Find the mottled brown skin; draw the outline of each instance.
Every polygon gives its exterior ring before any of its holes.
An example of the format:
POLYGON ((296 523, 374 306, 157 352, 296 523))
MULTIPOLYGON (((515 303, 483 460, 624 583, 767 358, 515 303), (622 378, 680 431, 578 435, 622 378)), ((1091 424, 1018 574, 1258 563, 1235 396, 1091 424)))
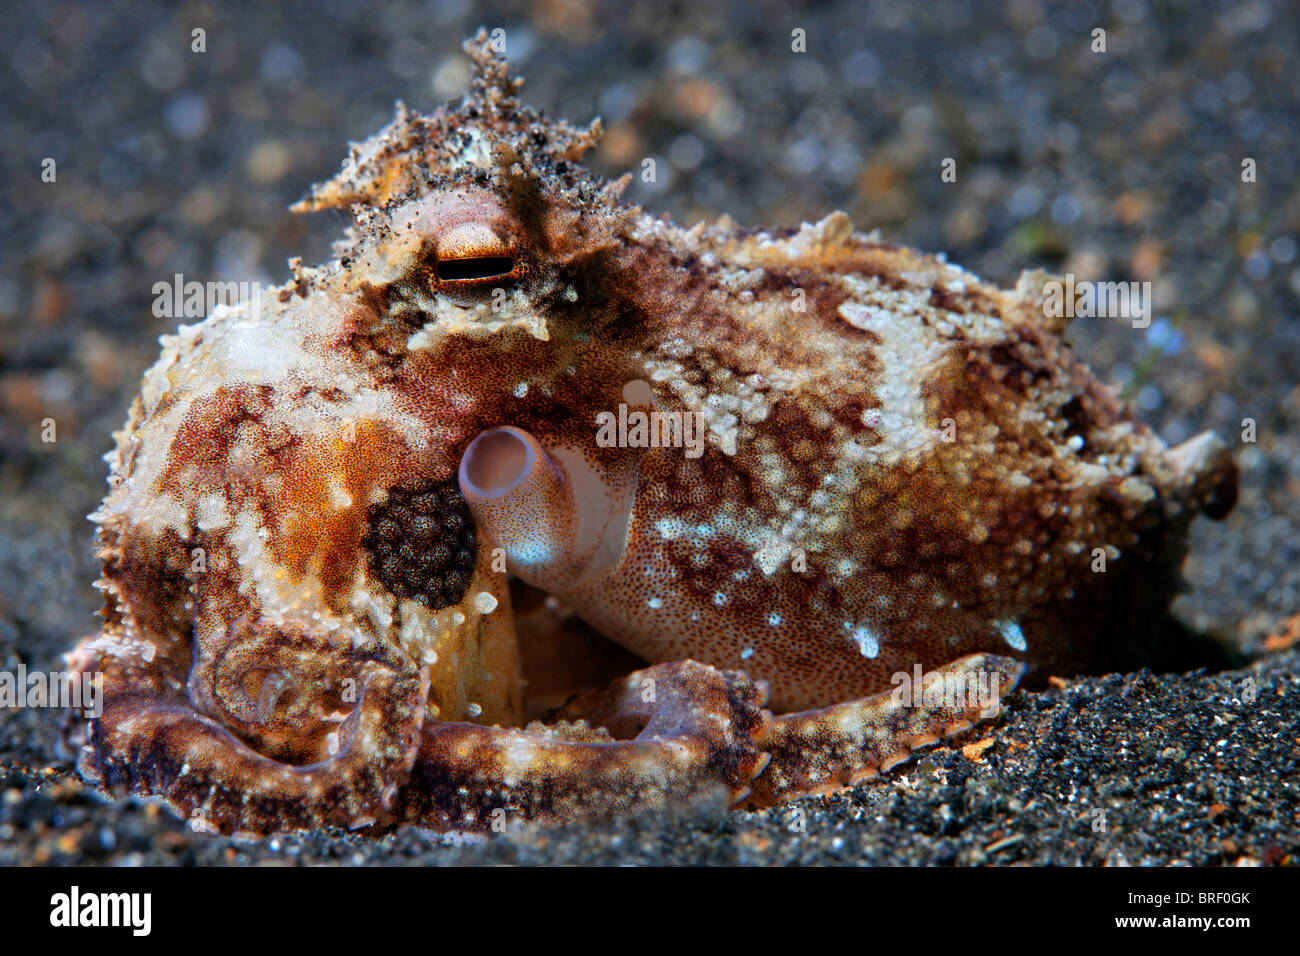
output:
POLYGON ((100 509, 105 626, 71 655, 74 667, 105 673, 105 713, 74 732, 83 774, 113 789, 159 795, 204 828, 261 832, 313 825, 487 827, 720 799, 764 805, 862 780, 995 712, 1027 667, 1039 674, 1102 667, 1139 642, 1172 599, 1190 520, 1230 508, 1236 472, 1221 445, 1206 435, 1170 451, 1073 357, 1042 309, 1042 274, 1002 291, 940 260, 854 233, 844 214, 780 233, 741 230, 726 222, 684 230, 619 201, 625 182, 603 183, 576 163, 600 133, 544 121, 516 99, 517 84, 481 38, 468 48, 480 68, 471 96, 425 117, 404 110, 297 209, 351 208, 356 222, 324 268, 295 267, 290 283, 167 338, 110 456, 112 489, 100 509), (688 413, 705 424, 702 451, 598 441, 598 414, 625 410, 688 413), (894 691, 919 665, 930 690, 980 685, 988 694, 907 700, 894 691), (547 702, 584 690, 546 723, 529 723, 526 677, 547 702), (624 647, 565 667, 597 634, 624 647), (513 618, 509 575, 528 606, 513 618), (537 653, 548 638, 565 654, 537 653))

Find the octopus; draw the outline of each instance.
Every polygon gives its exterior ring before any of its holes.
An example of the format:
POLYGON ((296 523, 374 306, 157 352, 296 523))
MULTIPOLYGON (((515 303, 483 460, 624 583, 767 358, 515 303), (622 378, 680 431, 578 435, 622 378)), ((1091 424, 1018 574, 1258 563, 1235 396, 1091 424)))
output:
POLYGON ((404 108, 294 211, 347 210, 352 220, 322 267, 290 260, 291 280, 167 335, 109 455, 110 491, 96 512, 105 604, 100 628, 67 656, 72 669, 101 678, 103 709, 66 727, 81 776, 111 792, 149 795, 212 832, 259 834, 316 827, 490 830, 515 821, 560 822, 674 806, 768 807, 860 783, 993 715, 1018 682, 1105 668, 1142 644, 1177 592, 1190 522, 1200 513, 1219 518, 1234 504, 1236 469, 1224 443, 1208 432, 1169 448, 1070 352, 1038 271, 1003 290, 946 261, 857 232, 843 212, 790 229, 742 229, 728 219, 684 229, 623 199, 630 176, 607 182, 580 163, 602 130, 549 120, 519 100, 519 81, 482 33, 465 45, 477 69, 469 94, 426 115, 404 108))

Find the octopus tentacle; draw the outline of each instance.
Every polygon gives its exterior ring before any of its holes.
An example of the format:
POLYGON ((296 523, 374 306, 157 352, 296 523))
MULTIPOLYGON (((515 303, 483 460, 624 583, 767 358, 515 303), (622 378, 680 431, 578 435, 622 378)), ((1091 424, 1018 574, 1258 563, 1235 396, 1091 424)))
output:
POLYGON ((103 713, 92 723, 77 766, 81 773, 113 790, 160 796, 197 827, 218 832, 266 832, 333 825, 354 828, 390 822, 397 799, 415 760, 429 683, 427 671, 397 670, 373 662, 363 669, 356 706, 339 726, 336 752, 326 759, 303 765, 284 763, 259 753, 217 721, 197 711, 183 697, 162 697, 109 691, 103 713))
POLYGON ((572 702, 557 715, 565 723, 552 727, 535 724, 524 730, 485 727, 460 723, 433 723, 424 728, 421 749, 406 792, 405 819, 430 827, 496 829, 509 822, 561 822, 580 817, 614 815, 714 798, 725 806, 745 797, 751 780, 765 767, 766 757, 757 744, 771 717, 763 708, 767 687, 738 673, 721 671, 693 660, 656 665, 626 676, 606 689, 572 702), (609 733, 589 730, 589 725, 604 727, 609 733))
POLYGON ((1002 697, 1013 690, 1026 666, 1008 657, 974 653, 924 675, 919 684, 910 680, 890 691, 854 701, 776 717, 760 742, 772 757, 764 773, 756 779, 746 804, 763 808, 803 796, 826 793, 877 776, 909 758, 914 751, 971 728, 975 722, 997 715, 1002 697))

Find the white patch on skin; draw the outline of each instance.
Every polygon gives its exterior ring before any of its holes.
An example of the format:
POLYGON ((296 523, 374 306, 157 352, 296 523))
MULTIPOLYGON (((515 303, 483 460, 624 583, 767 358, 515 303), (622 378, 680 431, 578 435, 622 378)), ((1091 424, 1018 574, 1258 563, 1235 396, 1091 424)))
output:
POLYGON ((1018 622, 1009 619, 992 622, 992 626, 998 631, 1010 647, 1018 651, 1024 652, 1027 648, 1027 641, 1022 629, 1018 622))
POLYGON ((224 495, 211 494, 200 496, 197 507, 196 524, 198 529, 203 532, 217 531, 229 526, 232 520, 232 516, 229 510, 224 495))
MULTIPOLYGON (((839 313, 849 325, 876 334, 882 341, 875 352, 883 370, 877 383, 876 394, 881 406, 864 412, 863 424, 875 430, 882 440, 879 444, 862 448, 862 458, 893 466, 908 452, 921 452, 941 439, 940 431, 929 424, 921 385, 928 377, 924 371, 939 362, 948 348, 907 309, 894 309, 881 305, 847 301, 839 306, 839 313)), ((851 294, 863 292, 852 288, 853 283, 863 285, 862 280, 845 279, 851 294)))
POLYGON ((236 516, 234 526, 227 539, 233 548, 240 568, 240 590, 246 593, 251 589, 267 615, 274 620, 283 620, 301 608, 300 594, 290 584, 288 574, 272 557, 262 534, 260 516, 246 509, 236 516))
POLYGON ((843 244, 851 237, 853 229, 852 222, 843 211, 834 211, 816 223, 803 223, 798 233, 785 239, 774 239, 769 233, 761 232, 751 237, 752 246, 748 244, 731 253, 737 264, 743 266, 761 265, 764 254, 776 253, 794 261, 817 255, 824 248, 843 244))
POLYGON ((522 735, 516 735, 506 747, 501 750, 501 759, 509 777, 529 770, 536 762, 539 752, 533 740, 522 735))
MULTIPOLYGON (((328 417, 332 423, 338 420, 357 422, 380 421, 395 428, 405 441, 414 448, 422 449, 431 441, 430 426, 415 415, 395 407, 391 395, 369 388, 357 390, 346 402, 333 407, 323 413, 321 417, 328 417)), ((431 439, 435 441, 440 437, 434 433, 431 439)))
POLYGON ((713 538, 729 538, 737 542, 757 549, 768 533, 766 528, 749 524, 732 516, 725 509, 719 511, 712 522, 690 523, 672 516, 661 518, 655 522, 655 528, 661 536, 670 541, 683 539, 701 547, 713 538))
POLYGON ((488 339, 508 327, 520 327, 541 341, 549 341, 549 329, 546 318, 532 309, 517 289, 510 289, 500 311, 484 307, 467 307, 441 293, 425 300, 428 304, 427 311, 438 316, 438 321, 424 326, 412 333, 407 340, 407 350, 413 353, 437 348, 451 336, 464 336, 475 339, 488 339))
POLYGON ((753 288, 759 284, 765 275, 765 271, 761 269, 728 269, 724 268, 718 272, 718 283, 719 287, 728 291, 737 292, 753 288))
MULTIPOLYGON (((233 318, 222 326, 222 354, 224 361, 225 383, 242 382, 254 383, 287 381, 292 373, 310 358, 298 342, 286 341, 283 328, 276 323, 263 322, 260 316, 256 318, 233 318)), ((219 306, 213 309, 210 321, 216 324, 223 318, 223 307, 219 306)))
POLYGON ((788 542, 779 538, 774 539, 754 554, 754 560, 765 576, 771 577, 785 562, 794 547, 788 542))
POLYGON ((337 510, 344 510, 352 506, 353 500, 343 483, 342 476, 335 474, 330 476, 329 485, 330 502, 337 510))
POLYGON ((737 378, 727 370, 714 368, 707 384, 689 381, 682 360, 691 355, 695 349, 682 338, 672 338, 661 343, 643 361, 649 383, 666 387, 683 411, 691 413, 707 431, 708 439, 719 451, 729 456, 735 455, 748 427, 766 419, 772 408, 765 389, 755 377, 737 378))
POLYGON ((488 591, 482 591, 477 593, 474 599, 474 606, 480 613, 486 615, 491 613, 498 607, 498 599, 488 591))
POLYGON ((461 150, 454 160, 455 168, 472 167, 476 168, 489 169, 493 166, 490 144, 480 127, 470 126, 464 128, 465 140, 461 150))
POLYGON ((850 738, 854 738, 860 735, 862 727, 861 715, 854 708, 844 707, 837 720, 837 725, 840 733, 850 738))
POLYGON ((858 647, 861 654, 865 657, 874 659, 879 654, 880 636, 868 626, 859 626, 852 631, 851 635, 858 647))

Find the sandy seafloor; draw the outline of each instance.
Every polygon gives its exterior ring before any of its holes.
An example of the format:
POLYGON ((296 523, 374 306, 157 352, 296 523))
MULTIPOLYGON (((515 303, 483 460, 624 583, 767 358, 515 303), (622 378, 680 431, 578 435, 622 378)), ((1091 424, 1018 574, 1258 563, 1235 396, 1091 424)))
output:
POLYGON ((1300 615, 1300 437, 1300 251, 1300 15, 1293 4, 1245 0, 1179 5, 1133 0, 993 4, 873 2, 608 4, 549 0, 535 4, 172 4, 18 4, 0 32, 0 154, 6 187, 0 222, 0 669, 57 667, 60 653, 94 627, 96 573, 88 514, 105 491, 102 455, 170 321, 151 315, 152 284, 173 276, 283 282, 289 254, 320 262, 341 220, 290 216, 285 207, 338 167, 347 145, 387 123, 395 98, 422 110, 462 91, 469 75, 458 44, 480 24, 503 27, 529 103, 577 122, 601 114, 609 132, 594 161, 607 174, 656 158, 658 183, 635 183, 629 197, 686 223, 726 212, 744 225, 794 225, 840 207, 887 239, 934 251, 1004 285, 1036 265, 1083 278, 1152 281, 1156 319, 1145 332, 1115 320, 1076 320, 1068 337, 1101 378, 1124 386, 1146 419, 1172 444, 1210 427, 1240 446, 1241 503, 1224 523, 1198 522, 1186 571, 1192 590, 1173 607, 1180 622, 1243 657, 1236 669, 1072 679, 1048 691, 1015 693, 1000 721, 896 771, 882 781, 792 808, 730 815, 707 810, 472 839, 405 829, 379 839, 329 832, 238 842, 196 833, 159 806, 100 798, 53 754, 57 714, 33 709, 0 710, 0 863, 568 863, 1293 864, 1300 858, 1300 615), (943 158, 958 160, 958 182, 940 182, 943 158), (1106 29, 1107 53, 1088 50, 1093 28, 1106 29), (807 30, 807 53, 790 51, 792 29, 807 30), (190 52, 193 28, 206 29, 207 53, 190 52), (1243 418, 1256 421, 1257 441, 1239 443, 1243 418), (40 441, 44 418, 58 421, 57 442, 40 441), (39 180, 45 157, 57 160, 57 182, 39 180), (1257 182, 1240 182, 1245 157, 1254 158, 1257 182))

